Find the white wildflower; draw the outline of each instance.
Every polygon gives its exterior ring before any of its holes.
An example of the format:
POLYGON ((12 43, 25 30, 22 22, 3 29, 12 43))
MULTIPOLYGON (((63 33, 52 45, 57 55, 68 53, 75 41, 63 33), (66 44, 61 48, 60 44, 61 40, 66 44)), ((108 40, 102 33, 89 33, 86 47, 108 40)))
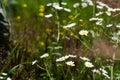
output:
POLYGON ((67 3, 65 2, 61 2, 62 5, 67 5, 67 3))
POLYGON ((93 71, 92 69, 93 73, 101 74, 99 73, 101 72, 97 69, 93 69, 93 71))
POLYGON ((86 61, 88 62, 85 62, 85 66, 91 68, 95 66, 90 62, 86 61))
POLYGON ((106 27, 112 27, 113 25, 114 24, 110 24, 106 25, 106 27))
POLYGON ((5 78, 1 76, 0 75, 0 79, 3 80, 5 78))
POLYGON ((53 16, 52 14, 49 14, 44 16, 47 18, 49 18, 53 16))
POLYGON ((9 76, 7 79, 8 80, 12 80, 9 76))
POLYGON ((103 14, 103 12, 100 12, 95 14, 97 16, 99 16, 103 14))
POLYGON ((74 55, 67 55, 72 58, 76 58, 78 56, 74 55))
POLYGON ((72 5, 74 6, 72 7, 76 8, 80 6, 80 4, 78 3, 76 3, 72 5))
POLYGON ((103 9, 103 6, 97 5, 96 7, 99 9, 103 9))
POLYGON ((67 12, 71 12, 71 10, 67 8, 65 8, 63 9, 67 12))
POLYGON ((90 18, 89 21, 94 21, 98 20, 98 18, 90 18))
POLYGON ((45 58, 49 56, 49 55, 50 54, 46 53, 41 56, 39 57, 41 58, 45 58))
POLYGON ((104 73, 102 73, 106 78, 110 79, 111 78, 107 75, 109 74, 104 73))
POLYGON ((73 61, 69 61, 65 63, 69 66, 75 66, 75 65, 73 61))
POLYGON ((107 8, 108 10, 106 11, 115 12, 120 11, 120 8, 113 8, 109 7, 107 8))
POLYGON ((111 12, 109 11, 104 12, 109 16, 111 16, 111 12))
POLYGON ((79 58, 85 61, 90 61, 90 59, 85 57, 81 57, 79 58))
POLYGON ((90 17, 89 21, 103 21, 103 18, 93 18, 95 17, 91 18, 90 17))
POLYGON ((92 37, 95 37, 95 32, 92 30, 88 31, 92 34, 92 37))
POLYGON ((66 59, 68 59, 70 57, 67 55, 63 57, 66 59))
POLYGON ((92 0, 87 0, 88 4, 91 6, 93 6, 93 4, 92 0))
POLYGON ((97 21, 96 24, 97 25, 101 26, 102 25, 102 21, 97 21))
POLYGON ((102 73, 106 73, 107 74, 108 73, 105 69, 101 68, 100 67, 100 71, 102 71, 102 73))
POLYGON ((108 8, 108 5, 104 4, 103 2, 97 1, 97 4, 100 6, 108 8))
POLYGON ((76 23, 73 23, 69 24, 65 26, 62 27, 64 28, 70 28, 76 25, 76 23))
POLYGON ((33 65, 38 62, 38 60, 34 60, 32 63, 32 65, 33 65))
POLYGON ((118 28, 120 28, 120 23, 115 26, 118 28))
POLYGON ((120 42, 118 35, 115 35, 111 37, 112 40, 118 42, 116 43, 120 42))
POLYGON ((6 73, 2 73, 3 76, 6 76, 8 74, 6 73))
POLYGON ((53 2, 53 7, 58 10, 62 10, 64 8, 62 7, 61 7, 59 3, 55 2, 54 4, 53 2))
POLYGON ((80 36, 81 35, 83 35, 87 36, 88 35, 88 31, 86 30, 83 30, 79 31, 80 36))
POLYGON ((89 4, 87 5, 93 6, 93 4, 92 0, 85 0, 81 2, 85 3, 89 4))
POLYGON ((105 77, 110 78, 108 75, 108 72, 104 69, 100 68, 100 69, 102 73, 105 77))
POLYGON ((84 8, 88 6, 87 3, 81 3, 81 6, 84 8))
POLYGON ((45 6, 49 6, 48 7, 53 5, 51 4, 53 3, 49 3, 45 6))
POLYGON ((61 57, 57 59, 56 58, 56 62, 59 62, 64 61, 69 58, 76 58, 78 56, 74 55, 67 55, 62 57, 61 57))
POLYGON ((70 57, 68 56, 64 56, 62 57, 61 57, 57 59, 56 58, 56 62, 59 62, 64 61, 70 57))

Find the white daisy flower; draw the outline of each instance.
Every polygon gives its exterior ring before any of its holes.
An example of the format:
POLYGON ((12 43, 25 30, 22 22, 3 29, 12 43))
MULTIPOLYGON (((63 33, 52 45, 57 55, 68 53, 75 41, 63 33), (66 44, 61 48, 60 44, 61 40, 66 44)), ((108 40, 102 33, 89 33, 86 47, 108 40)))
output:
POLYGON ((72 58, 76 58, 78 56, 74 55, 67 55, 72 58))
POLYGON ((2 73, 3 76, 6 76, 8 74, 6 73, 2 73))
POLYGON ((97 16, 99 16, 103 14, 103 12, 100 12, 95 14, 97 16))
POLYGON ((72 5, 74 6, 72 7, 76 8, 80 6, 80 4, 78 3, 76 3, 72 5))
POLYGON ((103 9, 103 6, 97 5, 96 7, 99 9, 103 9))
POLYGON ((101 72, 97 69, 93 69, 92 72, 95 73, 100 74, 101 72))
POLYGON ((45 6, 49 6, 48 7, 53 5, 51 4, 53 3, 49 3, 45 6))
POLYGON ((54 4, 53 2, 53 7, 58 10, 62 10, 64 8, 62 7, 61 7, 59 3, 55 2, 54 4))
POLYGON ((46 53, 41 56, 39 57, 41 58, 45 58, 49 56, 49 55, 50 54, 46 53))
POLYGON ((81 3, 81 6, 84 8, 88 6, 87 3, 81 3))
POLYGON ((69 61, 65 63, 69 66, 75 66, 75 65, 73 61, 69 61))
POLYGON ((1 76, 0 75, 0 79, 3 80, 5 78, 1 76))
POLYGON ((90 59, 85 57, 81 57, 80 55, 80 59, 81 59, 85 61, 90 61, 90 59))
POLYGON ((101 26, 103 24, 102 21, 97 21, 96 24, 97 25, 101 26))
POLYGON ((120 23, 115 26, 118 28, 120 28, 120 23))
POLYGON ((61 2, 62 5, 67 5, 67 3, 65 2, 61 2))
POLYGON ((111 16, 111 12, 109 11, 104 12, 109 16, 111 16))
POLYGON ((67 8, 65 8, 63 9, 67 12, 71 12, 71 10, 67 8))
POLYGON ((69 24, 65 26, 62 27, 64 28, 70 28, 76 25, 76 23, 73 23, 69 24))
POLYGON ((112 27, 113 25, 114 24, 110 24, 106 25, 106 27, 112 27))
POLYGON ((47 18, 49 18, 53 16, 52 14, 49 14, 44 16, 47 18))
POLYGON ((8 80, 12 80, 9 76, 7 79, 8 80))
POLYGON ((33 65, 38 62, 38 60, 34 60, 32 63, 32 65, 33 65))
POLYGON ((95 66, 90 62, 86 61, 88 62, 85 62, 85 66, 91 68, 95 66))
POLYGON ((68 56, 64 56, 62 57, 61 57, 57 59, 56 58, 56 62, 59 62, 64 61, 70 57, 68 56))
POLYGON ((79 31, 80 36, 81 35, 83 35, 87 36, 88 35, 88 31, 86 30, 83 30, 79 31))

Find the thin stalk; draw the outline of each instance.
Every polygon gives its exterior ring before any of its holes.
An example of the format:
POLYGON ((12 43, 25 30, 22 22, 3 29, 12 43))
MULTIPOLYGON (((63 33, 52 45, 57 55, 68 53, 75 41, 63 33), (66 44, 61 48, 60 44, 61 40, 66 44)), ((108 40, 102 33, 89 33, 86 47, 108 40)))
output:
POLYGON ((93 80, 95 80, 95 75, 93 71, 93 80))
POLYGON ((53 79, 50 74, 49 69, 48 71, 47 66, 44 62, 44 64, 46 68, 47 69, 45 69, 50 79, 50 80, 54 80, 53 79))
POLYGON ((58 29, 57 38, 57 42, 59 42, 60 38, 60 22, 58 20, 57 25, 58 29))
POLYGON ((114 72, 113 73, 114 65, 115 57, 115 53, 113 53, 113 62, 111 68, 111 80, 113 80, 113 76, 114 72))
POLYGON ((94 0, 93 3, 94 3, 93 8, 93 18, 95 16, 96 10, 95 11, 96 7, 96 0, 94 0))

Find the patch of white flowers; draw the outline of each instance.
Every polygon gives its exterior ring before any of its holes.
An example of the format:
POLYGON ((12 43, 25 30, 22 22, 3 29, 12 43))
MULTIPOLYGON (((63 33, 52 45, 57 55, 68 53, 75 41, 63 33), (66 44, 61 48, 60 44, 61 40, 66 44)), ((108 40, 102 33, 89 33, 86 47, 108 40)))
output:
POLYGON ((91 18, 90 17, 89 21, 96 21, 96 25, 100 25, 100 27, 103 23, 103 18, 93 18, 95 17, 91 18))
POLYGON ((12 80, 10 77, 9 78, 7 73, 1 73, 0 78, 0 80, 12 80))
POLYGON ((64 61, 69 58, 76 58, 78 56, 74 55, 67 55, 62 57, 61 57, 57 59, 56 58, 56 62, 59 62, 64 61))

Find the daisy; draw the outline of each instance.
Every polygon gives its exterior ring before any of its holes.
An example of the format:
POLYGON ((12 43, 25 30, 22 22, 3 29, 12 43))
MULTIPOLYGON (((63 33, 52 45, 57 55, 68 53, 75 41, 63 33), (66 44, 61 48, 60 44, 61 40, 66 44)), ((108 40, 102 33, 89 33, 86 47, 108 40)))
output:
POLYGON ((46 53, 41 56, 39 57, 41 58, 45 58, 49 56, 49 55, 50 54, 46 53))
POLYGON ((75 65, 73 61, 69 61, 65 63, 69 66, 75 66, 75 65))
POLYGON ((88 62, 85 62, 85 66, 91 68, 95 66, 90 62, 86 61, 88 62))
POLYGON ((88 35, 88 31, 86 30, 82 30, 78 33, 81 35, 83 35, 87 36, 88 35))

